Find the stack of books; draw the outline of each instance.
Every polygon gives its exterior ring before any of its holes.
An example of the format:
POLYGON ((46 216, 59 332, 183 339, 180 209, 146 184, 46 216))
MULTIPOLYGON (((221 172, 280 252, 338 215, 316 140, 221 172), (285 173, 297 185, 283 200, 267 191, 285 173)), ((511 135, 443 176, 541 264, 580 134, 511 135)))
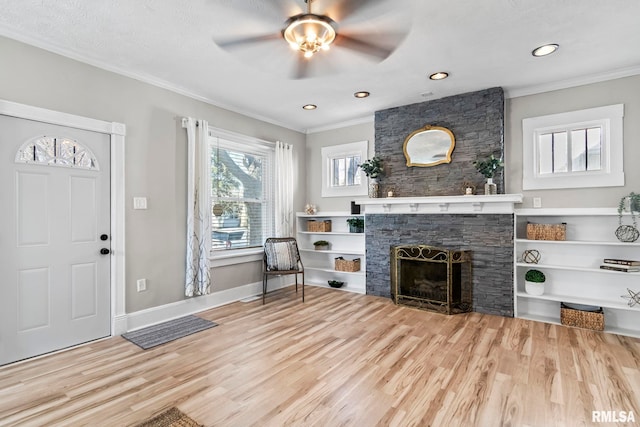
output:
POLYGON ((602 269, 625 272, 640 272, 640 261, 636 260, 616 259, 607 258, 603 260, 603 264, 599 267, 602 269))

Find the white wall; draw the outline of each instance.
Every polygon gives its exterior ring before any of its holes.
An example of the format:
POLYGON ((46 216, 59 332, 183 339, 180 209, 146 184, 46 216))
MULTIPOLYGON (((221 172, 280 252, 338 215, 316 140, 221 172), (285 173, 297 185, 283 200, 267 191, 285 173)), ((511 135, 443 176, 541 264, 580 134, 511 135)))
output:
MULTIPOLYGON (((211 125, 270 141, 281 140, 294 145, 296 209, 301 210, 304 205, 305 134, 263 122, 220 108, 120 75, 97 68, 5 38, 0 37, 0 98, 11 101, 102 120, 125 123, 127 127, 125 149, 126 237, 126 313, 164 305, 184 299, 186 228, 186 132, 181 126, 180 117, 187 116, 208 120, 211 125), (149 210, 132 210, 133 196, 147 196, 149 210), (140 293, 136 291, 135 281, 140 278, 148 279, 148 291, 140 293)), ((260 262, 254 262, 247 266, 237 265, 213 270, 213 292, 261 281, 260 262)))

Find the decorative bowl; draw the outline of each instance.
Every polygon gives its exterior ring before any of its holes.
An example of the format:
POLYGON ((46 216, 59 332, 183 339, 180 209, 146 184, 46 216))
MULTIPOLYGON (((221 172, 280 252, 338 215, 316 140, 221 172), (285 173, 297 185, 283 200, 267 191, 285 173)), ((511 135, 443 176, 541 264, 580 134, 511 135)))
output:
POLYGON ((339 288, 343 286, 344 284, 344 282, 342 281, 332 280, 328 280, 329 287, 330 286, 334 288, 339 288))

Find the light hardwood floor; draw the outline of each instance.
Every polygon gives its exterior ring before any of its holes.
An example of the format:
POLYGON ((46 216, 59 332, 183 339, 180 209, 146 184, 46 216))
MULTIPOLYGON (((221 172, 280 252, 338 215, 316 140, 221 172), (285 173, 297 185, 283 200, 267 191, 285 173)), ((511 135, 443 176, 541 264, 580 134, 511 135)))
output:
POLYGON ((265 307, 258 301, 247 303, 239 302, 198 314, 202 317, 218 322, 219 326, 144 352, 119 336, 49 356, 0 368, 0 425, 67 425, 120 426, 136 424, 174 405, 205 426, 378 426, 563 426, 592 425, 592 410, 631 411, 640 424, 640 340, 598 332, 475 313, 449 316, 396 306, 388 299, 348 293, 330 289, 307 287, 306 303, 302 303, 291 287, 269 295, 265 307))

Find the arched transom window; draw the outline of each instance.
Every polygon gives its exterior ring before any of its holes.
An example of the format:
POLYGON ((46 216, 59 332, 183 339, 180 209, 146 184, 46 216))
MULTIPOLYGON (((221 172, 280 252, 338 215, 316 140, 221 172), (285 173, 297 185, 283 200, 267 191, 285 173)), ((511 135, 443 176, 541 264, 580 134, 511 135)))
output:
POLYGON ((28 141, 20 147, 16 155, 15 161, 18 163, 30 163, 44 165, 70 167, 93 170, 99 170, 98 163, 93 153, 86 147, 75 140, 62 137, 40 136, 28 141))

